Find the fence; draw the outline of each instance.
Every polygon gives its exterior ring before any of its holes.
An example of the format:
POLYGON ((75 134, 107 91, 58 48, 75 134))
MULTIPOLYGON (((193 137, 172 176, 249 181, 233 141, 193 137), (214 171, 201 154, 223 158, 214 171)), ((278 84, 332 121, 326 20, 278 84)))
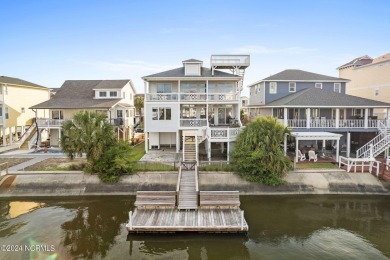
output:
POLYGON ((138 161, 136 165, 135 164, 136 171, 142 172, 153 171, 176 171, 178 170, 180 165, 178 161, 166 161, 162 162, 150 161, 138 161))

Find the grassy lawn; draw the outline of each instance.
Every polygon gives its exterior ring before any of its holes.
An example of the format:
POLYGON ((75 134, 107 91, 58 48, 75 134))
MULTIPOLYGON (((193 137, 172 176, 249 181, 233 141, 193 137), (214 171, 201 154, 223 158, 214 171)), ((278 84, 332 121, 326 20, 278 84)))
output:
POLYGON ((133 147, 133 150, 134 158, 137 162, 138 161, 144 156, 145 152, 145 145, 146 144, 142 143, 138 145, 133 147))
POLYGON ((318 162, 315 162, 311 163, 304 163, 298 164, 296 165, 297 169, 335 169, 339 167, 336 164, 323 162, 317 163, 318 162))
POLYGON ((161 163, 148 163, 146 164, 138 164, 135 166, 137 172, 157 171, 177 171, 178 169, 178 165, 175 166, 175 167, 172 165, 168 165, 161 163))
POLYGON ((79 170, 83 170, 84 166, 85 166, 86 160, 85 158, 76 158, 73 160, 71 160, 67 158, 49 158, 41 162, 39 162, 31 166, 25 168, 25 170, 30 171, 66 171, 79 170))
POLYGON ((200 171, 223 171, 230 172, 234 171, 233 167, 231 165, 227 164, 210 164, 212 165, 201 166, 197 169, 200 171))

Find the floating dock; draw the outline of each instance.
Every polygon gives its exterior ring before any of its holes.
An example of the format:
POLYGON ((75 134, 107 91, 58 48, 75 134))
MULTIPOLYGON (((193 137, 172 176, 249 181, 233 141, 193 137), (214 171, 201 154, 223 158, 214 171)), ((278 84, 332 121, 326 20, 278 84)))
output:
POLYGON ((138 191, 135 204, 136 208, 134 212, 129 211, 129 221, 126 227, 129 233, 160 233, 183 232, 220 233, 246 233, 249 228, 244 216, 244 211, 240 209, 239 191, 198 191, 198 185, 197 166, 189 168, 187 167, 180 167, 177 187, 177 191, 138 191))

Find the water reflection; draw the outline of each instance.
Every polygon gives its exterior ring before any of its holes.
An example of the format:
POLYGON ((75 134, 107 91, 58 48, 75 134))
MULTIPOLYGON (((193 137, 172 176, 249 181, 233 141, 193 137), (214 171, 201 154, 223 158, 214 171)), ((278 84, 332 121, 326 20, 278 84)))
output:
MULTIPOLYGON (((214 235, 206 234, 128 235, 125 225, 128 220, 128 211, 133 209, 134 197, 98 197, 73 200, 68 198, 45 199, 32 201, 0 200, 0 238, 10 244, 28 244, 31 237, 38 243, 54 245, 56 251, 46 254, 52 256, 56 255, 60 259, 182 259, 351 259, 385 259, 390 256, 390 197, 358 196, 242 196, 240 201, 250 228, 247 236, 227 234, 214 235)), ((0 259, 28 259, 28 253, 0 252, 0 259)))

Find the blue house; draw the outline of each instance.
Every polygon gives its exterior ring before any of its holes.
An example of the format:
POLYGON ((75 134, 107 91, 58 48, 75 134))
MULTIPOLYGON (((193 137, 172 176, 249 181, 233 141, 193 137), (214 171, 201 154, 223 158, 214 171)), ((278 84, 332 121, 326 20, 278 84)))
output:
MULTIPOLYGON (((281 72, 249 85, 250 92, 249 105, 249 114, 252 119, 261 116, 271 116, 276 117, 286 126, 290 127, 293 132, 329 132, 342 135, 340 142, 341 151, 345 151, 347 158, 352 151, 358 157, 369 157, 368 146, 374 145, 373 157, 390 147, 390 135, 387 130, 390 126, 389 122, 390 112, 390 103, 381 102, 345 94, 345 86, 348 79, 333 77, 300 70, 285 70, 281 72), (373 113, 374 108, 387 109, 387 119, 379 121, 373 113)), ((325 143, 315 141, 315 145, 325 147, 325 143)), ((314 144, 311 140, 309 146, 314 144)))

